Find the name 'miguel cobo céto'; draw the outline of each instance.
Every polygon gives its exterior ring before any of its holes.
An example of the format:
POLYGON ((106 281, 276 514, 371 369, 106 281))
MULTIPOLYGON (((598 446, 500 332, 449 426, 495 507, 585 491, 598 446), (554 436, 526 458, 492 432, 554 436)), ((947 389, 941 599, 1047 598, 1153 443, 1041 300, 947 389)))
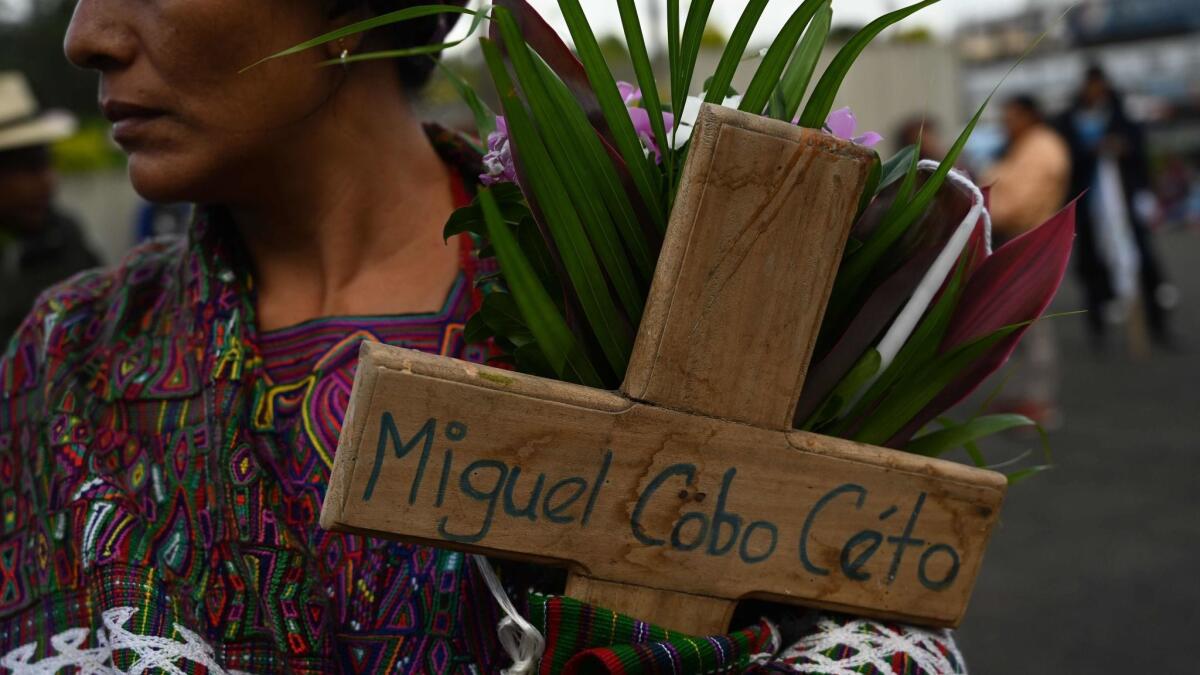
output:
MULTIPOLYGON (((810 506, 798 532, 784 532, 770 519, 750 520, 725 508, 736 487, 737 467, 724 471, 717 497, 704 507, 704 495, 696 492, 695 509, 680 514, 669 529, 657 533, 647 526, 645 515, 668 502, 677 510, 680 498, 688 498, 695 492, 699 471, 694 464, 680 463, 663 468, 640 492, 628 522, 631 538, 641 545, 717 557, 733 556, 746 565, 757 565, 787 554, 810 575, 824 577, 835 573, 857 583, 872 580, 875 574, 866 569, 878 555, 887 566, 886 585, 896 580, 906 556, 917 556, 916 580, 931 591, 943 591, 954 585, 962 565, 958 551, 950 544, 929 542, 918 537, 920 518, 928 494, 919 492, 909 510, 896 505, 872 505, 870 489, 850 482, 830 489, 810 506), (815 562, 812 550, 823 525, 834 513, 844 518, 849 510, 868 525, 844 538, 836 564, 815 562)), ((446 541, 484 546, 498 519, 515 519, 557 527, 588 528, 607 487, 615 452, 610 449, 597 452, 595 472, 589 475, 526 475, 520 466, 495 459, 480 459, 456 465, 455 448, 469 437, 469 425, 457 420, 442 425, 432 417, 408 436, 400 431, 391 412, 381 414, 379 436, 371 474, 360 498, 370 503, 385 463, 390 458, 412 464, 407 500, 411 507, 425 494, 439 510, 452 490, 481 506, 478 516, 453 523, 449 515, 439 517, 436 533, 446 541), (434 452, 440 438, 446 446, 435 460, 434 452)))

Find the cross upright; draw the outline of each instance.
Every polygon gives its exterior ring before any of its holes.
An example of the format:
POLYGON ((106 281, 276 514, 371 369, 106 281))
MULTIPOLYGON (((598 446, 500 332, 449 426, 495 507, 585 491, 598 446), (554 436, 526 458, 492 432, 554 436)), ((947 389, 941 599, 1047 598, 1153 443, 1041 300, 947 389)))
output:
POLYGON ((702 111, 629 369, 621 392, 602 391, 376 344, 365 343, 321 519, 321 526, 512 559, 569 567, 567 595, 682 632, 699 635, 725 632, 738 599, 757 598, 928 625, 955 626, 961 621, 1007 485, 999 474, 793 430, 792 422, 825 308, 871 164, 868 151, 820 132, 708 105, 702 111))

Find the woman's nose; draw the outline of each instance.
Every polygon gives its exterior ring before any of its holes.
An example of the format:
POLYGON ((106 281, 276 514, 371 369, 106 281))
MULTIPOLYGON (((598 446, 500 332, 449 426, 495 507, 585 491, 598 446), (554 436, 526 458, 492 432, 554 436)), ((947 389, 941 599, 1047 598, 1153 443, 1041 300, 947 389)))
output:
POLYGON ((64 48, 68 60, 78 67, 106 72, 123 68, 133 61, 137 48, 136 38, 130 25, 131 13, 137 10, 122 0, 79 0, 66 34, 64 48))

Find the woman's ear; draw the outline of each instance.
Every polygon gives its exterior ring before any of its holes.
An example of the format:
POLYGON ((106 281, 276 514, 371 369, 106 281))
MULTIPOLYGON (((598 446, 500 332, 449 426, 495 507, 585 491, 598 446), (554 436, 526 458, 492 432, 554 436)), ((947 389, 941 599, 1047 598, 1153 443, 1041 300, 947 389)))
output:
POLYGON ((356 34, 332 42, 326 43, 326 49, 328 56, 328 60, 332 61, 346 58, 354 55, 360 53, 363 40, 363 34, 356 34))
MULTIPOLYGON (((325 44, 329 60, 334 60, 360 53, 365 37, 365 33, 357 33, 325 44)), ((341 11, 330 17, 327 31, 331 32, 365 20, 370 16, 365 7, 365 4, 347 11, 341 11)))

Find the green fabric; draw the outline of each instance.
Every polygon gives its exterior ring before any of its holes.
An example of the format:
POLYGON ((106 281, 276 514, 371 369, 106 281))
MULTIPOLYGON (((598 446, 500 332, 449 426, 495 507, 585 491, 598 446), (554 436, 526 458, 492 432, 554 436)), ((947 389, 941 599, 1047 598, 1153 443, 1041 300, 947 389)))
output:
POLYGON ((606 673, 633 675, 740 672, 749 665, 751 657, 766 649, 773 633, 766 622, 728 636, 698 637, 666 630, 569 598, 532 594, 529 599, 530 619, 547 639, 548 646, 543 658, 540 672, 544 675, 606 673))

